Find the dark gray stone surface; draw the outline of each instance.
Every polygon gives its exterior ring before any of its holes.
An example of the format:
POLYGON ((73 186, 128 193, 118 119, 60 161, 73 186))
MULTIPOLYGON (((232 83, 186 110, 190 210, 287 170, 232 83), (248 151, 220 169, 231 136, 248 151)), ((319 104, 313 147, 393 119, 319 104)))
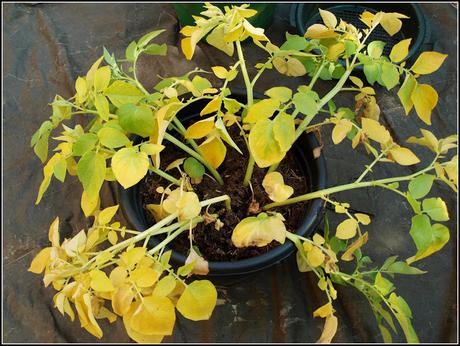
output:
MULTIPOLYGON (((52 307, 53 288, 43 288, 40 276, 26 272, 30 262, 41 246, 47 246, 47 229, 55 216, 59 216, 66 230, 76 232, 87 224, 79 206, 80 185, 76 178, 69 176, 64 184, 53 181, 39 206, 34 205, 42 174, 41 164, 29 146, 31 135, 50 114, 48 104, 57 92, 66 98, 73 95, 74 80, 79 75, 83 75, 101 53, 103 45, 120 57, 129 42, 156 28, 168 28, 163 37, 169 45, 168 59, 145 58, 141 62, 141 80, 148 86, 157 80, 157 75, 178 75, 197 65, 205 69, 231 62, 227 55, 200 44, 193 62, 185 62, 176 47, 179 41, 177 24, 172 4, 3 4, 4 63, 3 68, 3 172, 3 337, 5 342, 95 342, 95 338, 81 329, 78 321, 71 322, 52 307)), ((219 303, 210 321, 192 323, 179 316, 173 336, 165 338, 165 342, 313 342, 320 336, 323 320, 311 318, 313 310, 325 302, 313 276, 297 273, 295 259, 292 255, 288 260, 233 285, 219 288, 219 303)), ((451 240, 440 253, 420 262, 417 266, 429 273, 418 277, 396 277, 398 292, 411 304, 414 326, 422 342, 453 342, 457 340, 457 233, 457 198, 444 186, 436 185, 432 193, 441 196, 447 201, 451 217, 447 225, 451 231, 451 240)), ((408 233, 411 213, 406 203, 388 191, 369 189, 338 194, 336 199, 349 201, 354 208, 376 214, 369 229, 370 241, 364 251, 380 265, 387 256, 397 254, 404 259, 416 252, 408 233)), ((430 129, 439 137, 457 133, 457 6, 448 3, 422 4, 432 27, 432 39, 436 50, 450 55, 438 73, 423 78, 436 88, 440 96, 439 104, 432 117, 433 125, 430 129)), ((339 287, 339 298, 335 305, 338 311, 339 327, 335 342, 381 342, 380 334, 366 300, 352 289, 339 287)), ((349 144, 331 146, 329 128, 324 135, 330 185, 349 182, 356 178, 369 159, 362 150, 351 152, 349 144)), ((378 98, 384 123, 395 132, 395 140, 402 143, 410 135, 418 135, 417 127, 427 128, 414 114, 406 117, 395 95, 380 88, 378 98)), ((266 31, 274 43, 280 44, 288 27, 289 4, 279 4, 273 25, 266 31)), ((262 91, 272 85, 294 86, 302 83, 304 78, 288 78, 274 73, 265 75, 258 83, 256 90, 262 91)), ((105 334, 101 342, 130 342, 119 319, 114 325, 100 322, 105 334)), ((116 203, 115 186, 104 185, 102 195, 103 207, 116 203)), ((374 176, 411 173, 412 169, 383 165, 374 176)), ((246 46, 249 67, 263 59, 262 51, 246 46)), ((419 150, 419 157, 429 161, 428 151, 419 150)), ((320 91, 330 89, 331 83, 319 83, 320 91)), ((331 221, 334 226, 338 219, 331 213, 331 221)), ((405 341, 401 336, 394 341, 405 341)))

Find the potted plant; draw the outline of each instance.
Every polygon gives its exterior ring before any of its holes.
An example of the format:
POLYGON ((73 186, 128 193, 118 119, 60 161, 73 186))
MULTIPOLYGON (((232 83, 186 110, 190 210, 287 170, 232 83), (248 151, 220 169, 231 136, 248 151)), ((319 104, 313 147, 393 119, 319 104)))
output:
POLYGON ((57 95, 52 105, 53 113, 32 138, 35 153, 46 162, 50 132, 75 114, 91 115, 92 119, 85 128, 63 126, 64 130, 56 139, 61 142, 43 168, 44 179, 38 193, 37 204, 54 176, 63 182, 67 173, 77 176, 84 188, 80 203, 85 215, 94 217, 93 226, 64 241, 60 239, 58 218, 49 229, 50 246, 40 251, 31 264, 29 271, 43 273, 45 286, 52 284, 57 291, 53 301, 61 313, 76 317, 71 302, 75 305, 82 327, 97 337, 103 336, 97 318, 106 318, 112 322, 120 315, 130 337, 139 342, 159 342, 173 331, 177 311, 190 320, 209 319, 216 304, 217 292, 210 280, 202 279, 190 280, 213 270, 209 256, 219 256, 208 249, 209 236, 216 248, 222 239, 235 255, 258 258, 291 241, 297 250, 298 269, 302 272, 311 271, 318 277, 318 286, 327 296, 327 303, 319 307, 312 315, 326 320, 319 342, 330 342, 335 334, 338 322, 333 306, 339 284, 354 287, 369 300, 385 342, 390 340, 397 320, 408 342, 418 341, 409 306, 396 292, 392 279, 395 274, 415 275, 425 273, 411 264, 439 251, 449 241, 449 231, 441 222, 450 219, 446 205, 440 197, 426 197, 435 181, 442 182, 457 192, 457 158, 448 152, 456 147, 457 135, 438 139, 426 128, 400 145, 380 122, 374 88, 351 73, 357 65, 372 66, 374 73, 366 76, 368 84, 378 83, 390 90, 402 82, 398 96, 408 115, 413 108, 424 123, 431 125, 431 113, 439 97, 432 86, 419 82, 423 75, 435 72, 447 56, 437 52, 423 52, 410 67, 403 62, 409 51, 410 39, 398 42, 387 56, 382 55, 384 42, 367 40, 379 25, 391 33, 400 27, 403 16, 397 13, 362 13, 360 19, 367 27, 361 30, 324 10, 319 10, 324 23, 310 26, 304 37, 287 34, 285 43, 279 47, 270 42, 263 29, 253 27, 247 20, 256 13, 245 5, 222 9, 206 3, 206 9, 193 26, 183 27, 181 47, 186 58, 190 60, 200 39, 238 59, 232 66, 214 66, 210 72, 198 68, 182 76, 164 78, 151 93, 137 79, 136 62, 140 54, 166 55, 166 45, 151 43, 162 31, 151 32, 128 46, 123 61, 106 51, 91 67, 85 77, 77 77, 75 96, 67 100, 57 95), (375 267, 363 252, 372 220, 369 215, 355 212, 347 202, 334 200, 334 193, 367 187, 388 189, 408 201, 413 210, 410 233, 418 252, 404 261, 392 256, 375 267), (353 149, 364 148, 372 158, 355 182, 326 188, 320 178, 318 188, 302 191, 303 178, 297 174, 287 174, 284 167, 294 168, 298 140, 313 143, 302 168, 321 161, 321 149, 306 133, 328 125, 333 126, 332 139, 334 144, 350 142, 353 149), (116 181, 126 190, 144 184, 144 201, 139 197, 132 200, 140 207, 144 204, 155 220, 147 229, 129 229, 113 220, 119 205, 100 210, 99 189, 105 180, 116 181), (323 234, 314 231, 313 222, 304 230, 292 224, 293 207, 309 200, 331 205, 344 219, 332 228, 325 219, 323 234), (374 180, 365 179, 368 173, 383 164, 411 166, 421 162, 411 148, 412 144, 422 146, 433 153, 433 161, 415 168, 412 174, 390 176, 374 180), (289 76, 310 76, 308 83, 295 90, 280 86, 266 90, 263 97, 254 93, 254 86, 263 73, 270 70, 289 76), (248 38, 267 53, 267 60, 256 65, 257 73, 250 77, 241 43, 248 38), (180 267, 172 267, 169 263, 173 253, 169 248, 183 235, 186 243, 180 267), (332 99, 340 92, 355 92, 356 109, 337 106, 332 99), (321 97, 314 89, 319 78, 335 80, 331 89, 321 97), (246 93, 238 96, 228 87, 241 72, 246 93), (212 72, 223 83, 217 88, 204 76, 212 72), (356 267, 351 271, 344 270, 353 260, 356 267))

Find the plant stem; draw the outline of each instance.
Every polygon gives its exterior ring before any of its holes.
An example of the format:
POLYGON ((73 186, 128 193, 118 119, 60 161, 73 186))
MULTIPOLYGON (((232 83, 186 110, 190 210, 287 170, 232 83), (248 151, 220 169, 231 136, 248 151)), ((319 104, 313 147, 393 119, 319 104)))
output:
POLYGON ((371 171, 375 164, 391 149, 394 145, 391 145, 380 153, 368 167, 367 165, 367 167, 360 176, 355 182, 355 183, 359 183, 367 174, 367 173, 371 171))
POLYGON ((323 61, 316 72, 309 84, 309 87, 311 90, 319 77, 322 70, 325 65, 325 63, 327 62, 323 61))
POLYGON ((326 195, 339 192, 360 188, 377 186, 382 188, 382 185, 396 182, 407 181, 412 179, 428 171, 433 169, 433 165, 436 160, 438 156, 436 156, 435 160, 427 167, 420 171, 410 175, 405 176, 393 177, 372 181, 346 184, 325 189, 309 193, 303 195, 288 199, 284 201, 280 202, 271 203, 263 207, 264 210, 270 209, 274 207, 288 205, 300 202, 306 201, 317 198, 321 198, 326 195))
MULTIPOLYGON (((241 70, 246 87, 247 97, 247 106, 250 107, 253 103, 253 86, 248 75, 244 57, 240 42, 236 40, 236 44, 241 70)), ((249 149, 249 158, 243 183, 243 187, 247 187, 251 179, 254 167, 255 161, 249 149)))
POLYGON ((180 186, 180 181, 169 174, 159 169, 152 165, 150 165, 149 168, 151 171, 165 179, 174 184, 178 186, 180 186))
POLYGON ((206 167, 218 182, 221 185, 223 185, 223 180, 219 173, 198 153, 180 141, 178 140, 173 136, 167 133, 165 133, 164 138, 170 142, 174 144, 181 149, 205 165, 206 167))

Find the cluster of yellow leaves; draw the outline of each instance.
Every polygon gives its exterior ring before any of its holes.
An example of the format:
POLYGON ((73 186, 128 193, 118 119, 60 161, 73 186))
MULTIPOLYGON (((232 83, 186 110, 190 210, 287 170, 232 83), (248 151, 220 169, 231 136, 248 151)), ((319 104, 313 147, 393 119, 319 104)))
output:
POLYGON ((264 29, 260 28, 256 28, 246 19, 255 15, 257 11, 247 8, 250 6, 245 4, 240 6, 225 7, 224 13, 217 7, 209 3, 205 3, 206 10, 200 14, 204 17, 198 16, 194 16, 195 22, 195 26, 185 26, 180 31, 185 37, 181 42, 181 47, 185 57, 189 60, 193 57, 196 46, 200 40, 207 35, 206 40, 208 43, 229 55, 233 55, 235 41, 243 41, 249 37, 256 41, 267 41, 268 39, 264 33, 264 29))
MULTIPOLYGON (((67 314, 73 322, 76 316, 71 304, 74 305, 82 327, 97 338, 102 338, 103 332, 97 320, 107 318, 111 324, 118 316, 122 317, 127 333, 133 340, 143 343, 160 343, 164 336, 172 334, 176 318, 176 309, 185 317, 195 321, 209 319, 217 302, 217 292, 212 283, 207 280, 192 281, 189 285, 179 275, 185 276, 194 268, 198 255, 175 274, 168 263, 171 253, 166 251, 160 258, 148 253, 145 247, 135 247, 133 242, 128 242, 126 250, 115 259, 113 254, 109 249, 95 252, 95 248, 100 242, 100 235, 97 231, 104 230, 103 226, 109 223, 119 206, 104 209, 96 215, 95 225, 102 226, 91 228, 87 235, 83 230, 71 239, 66 239, 60 244, 58 217, 50 226, 49 235, 51 246, 40 251, 31 263, 29 271, 39 274, 45 271, 44 283, 47 287, 51 282, 57 291, 53 299, 55 306, 63 315, 67 314), (116 265, 111 271, 101 270, 111 264, 116 265)), ((106 232, 103 240, 108 240, 109 236, 106 232)), ((111 229, 120 225, 111 224, 111 229)))

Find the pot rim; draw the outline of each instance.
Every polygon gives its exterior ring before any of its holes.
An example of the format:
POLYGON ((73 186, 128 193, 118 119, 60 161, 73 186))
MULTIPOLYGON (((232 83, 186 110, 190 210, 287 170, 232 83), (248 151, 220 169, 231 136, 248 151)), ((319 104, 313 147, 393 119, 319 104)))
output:
MULTIPOLYGON (((263 254, 255 257, 232 261, 209 261, 209 272, 207 276, 215 277, 244 275, 258 271, 269 267, 279 262, 292 254, 295 250, 295 246, 291 241, 287 240, 284 244, 279 245, 263 254)), ((326 188, 327 173, 324 155, 320 155, 311 162, 305 156, 305 152, 319 146, 319 142, 313 133, 305 134, 304 132, 294 144, 292 148, 296 157, 301 156, 300 159, 310 167, 302 167, 306 176, 312 180, 311 187, 315 190, 320 190, 326 188), (307 147, 300 148, 301 142, 307 147), (314 169, 314 174, 309 170, 314 169)), ((139 198, 134 201, 132 196, 136 195, 139 196, 138 191, 139 183, 125 190, 119 183, 117 193, 121 209, 126 219, 135 229, 143 231, 149 227, 146 223, 145 217, 140 220, 136 211, 140 209, 141 213, 145 216, 145 211, 139 198)), ((321 199, 314 199, 307 205, 302 223, 297 229, 295 233, 303 236, 307 236, 312 233, 321 220, 323 208, 323 204, 321 199)), ((185 264, 186 256, 176 251, 172 250, 171 261, 176 264, 181 265, 185 264)), ((232 95, 236 98, 244 98, 246 93, 241 93, 240 89, 232 89, 232 95)), ((153 244, 160 243, 154 236, 150 240, 153 244)), ((254 94, 258 98, 263 98, 264 96, 254 94)))

